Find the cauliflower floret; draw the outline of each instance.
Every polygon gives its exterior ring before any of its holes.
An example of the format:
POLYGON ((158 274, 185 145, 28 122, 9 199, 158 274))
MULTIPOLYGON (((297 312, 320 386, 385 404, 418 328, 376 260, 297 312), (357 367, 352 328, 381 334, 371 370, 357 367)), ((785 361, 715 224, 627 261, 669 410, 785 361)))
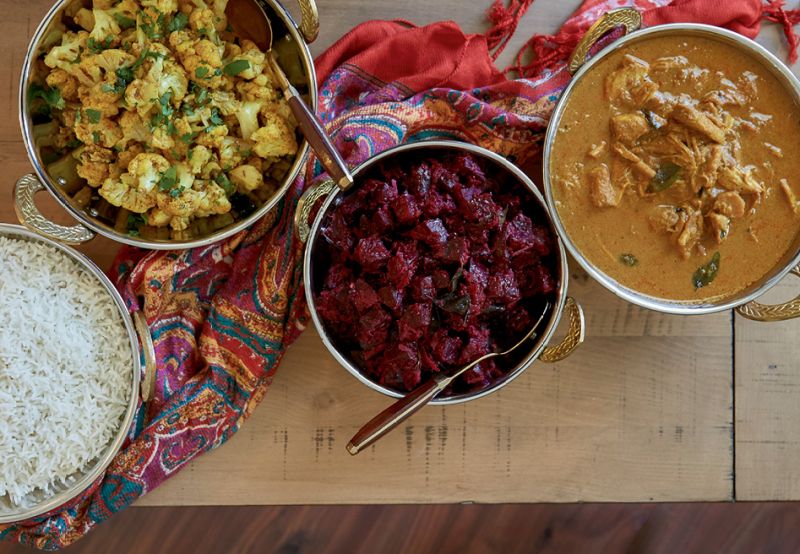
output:
POLYGON ((113 4, 115 0, 93 0, 92 5, 94 9, 110 9, 113 4))
POLYGON ((101 118, 95 124, 90 120, 88 115, 82 115, 80 121, 75 123, 74 130, 77 138, 86 145, 95 144, 108 148, 112 148, 117 142, 123 139, 123 134, 122 130, 116 122, 106 118, 101 118))
POLYGON ((125 110, 118 120, 123 133, 123 141, 120 146, 125 147, 128 141, 132 141, 146 143, 149 141, 151 134, 140 117, 136 112, 125 110))
POLYGON ((155 10, 163 14, 170 14, 176 12, 178 9, 178 0, 140 0, 142 6, 150 8, 155 10))
POLYGON ((213 147, 219 148, 223 145, 222 141, 228 134, 228 128, 224 125, 219 125, 212 127, 207 127, 205 131, 201 132, 196 139, 196 143, 210 148, 213 147))
POLYGON ((192 173, 196 175, 200 173, 205 165, 210 161, 212 153, 206 146, 198 145, 191 150, 188 161, 189 163, 189 168, 192 173))
POLYGON ((129 145, 121 152, 117 155, 116 165, 127 173, 130 162, 139 154, 143 153, 144 149, 142 145, 138 143, 134 143, 129 145))
POLYGON ((233 93, 224 91, 214 91, 209 94, 211 101, 211 105, 218 108, 219 112, 224 115, 227 116, 235 114, 240 108, 240 102, 238 101, 233 93))
POLYGON ((112 13, 103 10, 95 9, 92 12, 94 19, 94 25, 90 33, 89 38, 93 40, 95 44, 113 46, 119 44, 119 37, 121 30, 112 13))
POLYGON ((174 62, 160 58, 155 59, 146 75, 142 78, 135 79, 126 87, 125 96, 128 105, 135 108, 141 117, 146 118, 168 93, 169 99, 174 106, 178 106, 185 97, 188 89, 188 81, 182 69, 174 62))
POLYGON ((254 151, 257 155, 263 158, 270 157, 278 157, 296 154, 298 147, 294 130, 290 129, 285 120, 279 117, 275 117, 267 122, 264 126, 260 128, 254 133, 250 137, 255 144, 254 151))
POLYGON ((228 213, 231 209, 231 205, 224 189, 215 183, 209 182, 198 191, 200 194, 200 199, 195 216, 198 217, 205 217, 216 214, 228 213))
POLYGON ((155 129, 152 134, 151 141, 152 146, 158 149, 167 150, 172 149, 175 145, 175 141, 169 133, 166 127, 161 126, 155 129))
POLYGON ((189 79, 204 87, 215 89, 219 88, 223 81, 221 73, 221 49, 213 42, 207 39, 194 40, 187 31, 176 31, 170 34, 169 41, 177 56, 184 68, 189 79))
POLYGON ((218 42, 216 23, 215 21, 216 17, 213 11, 207 8, 199 8, 192 11, 189 16, 189 25, 191 29, 201 36, 205 36, 207 37, 216 43, 218 42))
POLYGON ((146 219, 147 224, 151 226, 158 227, 162 227, 168 225, 171 221, 173 217, 169 214, 158 208, 152 208, 148 213, 146 219))
POLYGON ((77 12, 73 17, 74 22, 85 30, 87 31, 91 31, 95 23, 94 16, 91 10, 84 8, 80 8, 77 12))
POLYGON ((81 87, 79 91, 79 95, 82 106, 86 109, 91 109, 99 111, 105 117, 111 117, 119 114, 119 108, 118 95, 106 87, 107 83, 100 82, 94 85, 91 88, 81 87))
POLYGON ((174 197, 168 193, 160 192, 157 195, 157 203, 159 208, 166 213, 173 216, 184 217, 191 217, 197 209, 200 203, 201 198, 199 193, 190 188, 181 192, 174 197))
POLYGON ((281 118, 286 121, 290 128, 296 128, 297 124, 296 120, 288 103, 283 101, 274 101, 270 102, 266 102, 261 109, 261 115, 268 121, 277 117, 281 118))
POLYGON ((111 204, 115 206, 122 207, 132 212, 139 213, 144 213, 148 210, 156 205, 156 194, 154 190, 144 190, 137 187, 137 181, 134 175, 130 173, 123 173, 118 179, 110 178, 106 179, 102 186, 97 192, 111 204))
MULTIPOLYGON (((190 221, 190 217, 173 217, 170 222, 170 226, 173 230, 177 231, 181 231, 185 230, 189 227, 190 221)), ((176 238, 184 238, 186 237, 173 235, 176 238)))
POLYGON ((241 103, 239 110, 237 110, 236 115, 239 124, 241 137, 245 139, 250 139, 252 135, 259 127, 258 115, 262 107, 262 102, 258 101, 250 101, 241 103))
POLYGON ((64 70, 59 68, 55 68, 46 76, 46 83, 52 88, 57 88, 59 91, 63 99, 67 101, 78 101, 78 83, 75 78, 64 70))
POLYGON ((78 62, 81 57, 81 53, 86 50, 86 43, 90 35, 85 31, 78 31, 77 33, 71 32, 67 32, 63 34, 60 45, 52 47, 45 57, 44 64, 51 68, 60 68, 77 78, 80 82, 89 81, 86 75, 81 73, 78 62))
POLYGON ((230 171, 229 176, 231 182, 235 184, 239 192, 250 192, 261 187, 264 183, 262 174, 253 166, 244 164, 237 167, 230 171))
POLYGON ((236 137, 226 136, 219 139, 216 143, 219 155, 219 161, 223 168, 231 168, 240 164, 244 158, 250 155, 252 148, 250 143, 236 137))
MULTIPOLYGON (((107 9, 114 19, 119 23, 122 28, 129 27, 134 28, 139 8, 136 0, 122 0, 114 6, 109 5, 107 8, 101 8, 95 3, 95 9, 107 9)), ((113 1, 108 0, 108 4, 113 4, 113 1)))
POLYGON ((151 153, 142 153, 133 158, 128 166, 128 172, 135 180, 135 185, 138 190, 146 192, 151 192, 155 190, 159 181, 164 173, 171 167, 169 163, 162 155, 151 153))
POLYGON ((210 161, 204 165, 200 173, 199 177, 206 180, 211 179, 222 172, 222 169, 219 164, 215 161, 210 161))
POLYGON ((238 80, 235 86, 240 97, 245 101, 254 101, 258 100, 267 101, 273 101, 279 98, 278 91, 266 74, 257 75, 252 81, 246 81, 238 80))
POLYGON ((109 149, 94 145, 89 145, 81 150, 77 167, 77 174, 86 180, 91 187, 100 187, 109 176, 109 168, 111 167, 114 156, 113 152, 109 149))
POLYGON ((115 71, 120 68, 132 64, 134 60, 133 56, 120 49, 107 49, 97 54, 86 56, 82 59, 78 65, 79 70, 76 76, 83 85, 90 87, 104 79, 112 84, 116 78, 115 71))
POLYGON ((256 44, 249 40, 245 39, 241 41, 241 52, 236 58, 236 60, 244 60, 249 63, 249 67, 238 73, 237 77, 249 80, 255 79, 258 76, 263 74, 265 62, 265 54, 258 48, 256 44))

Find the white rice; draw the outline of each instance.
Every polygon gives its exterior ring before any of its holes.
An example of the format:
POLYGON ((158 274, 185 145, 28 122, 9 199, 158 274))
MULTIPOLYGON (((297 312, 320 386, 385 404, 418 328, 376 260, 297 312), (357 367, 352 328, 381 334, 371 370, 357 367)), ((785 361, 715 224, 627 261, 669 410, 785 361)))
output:
POLYGON ((99 280, 63 252, 44 244, 0 236, 0 510, 27 507, 67 487, 101 455, 117 434, 128 403, 131 387, 132 355, 126 328, 116 306, 99 280))

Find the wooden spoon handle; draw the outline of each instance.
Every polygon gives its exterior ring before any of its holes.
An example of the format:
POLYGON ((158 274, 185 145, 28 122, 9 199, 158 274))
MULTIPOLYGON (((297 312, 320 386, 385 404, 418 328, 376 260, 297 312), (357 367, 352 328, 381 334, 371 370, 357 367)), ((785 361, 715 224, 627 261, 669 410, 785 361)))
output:
POLYGON ((351 455, 355 455, 385 435, 430 402, 446 385, 437 379, 432 379, 406 396, 398 400, 363 426, 352 438, 347 446, 347 450, 351 455))

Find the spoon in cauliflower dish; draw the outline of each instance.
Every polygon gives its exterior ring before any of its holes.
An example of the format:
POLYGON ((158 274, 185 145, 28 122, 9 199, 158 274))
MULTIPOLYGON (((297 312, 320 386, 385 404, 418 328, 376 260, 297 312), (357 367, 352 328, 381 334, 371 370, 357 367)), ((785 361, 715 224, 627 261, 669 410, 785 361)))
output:
POLYGON ((65 9, 59 31, 49 40, 40 67, 45 83, 32 86, 28 96, 36 110, 51 119, 34 127, 34 136, 51 177, 60 182, 77 203, 113 223, 118 231, 151 239, 183 240, 208 234, 241 218, 269 199, 283 180, 299 149, 296 122, 263 51, 251 41, 235 36, 225 15, 226 0, 93 0, 91 8, 76 0, 65 9))

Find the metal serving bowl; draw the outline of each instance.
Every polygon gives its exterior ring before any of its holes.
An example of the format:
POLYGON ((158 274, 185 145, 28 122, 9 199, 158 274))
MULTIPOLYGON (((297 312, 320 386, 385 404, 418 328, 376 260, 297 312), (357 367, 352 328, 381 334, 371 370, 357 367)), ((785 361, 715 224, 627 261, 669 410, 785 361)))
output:
MULTIPOLYGON (((320 240, 320 225, 326 214, 343 195, 358 187, 358 176, 373 167, 378 163, 394 156, 411 152, 418 152, 420 156, 434 156, 438 153, 467 152, 490 161, 498 171, 505 171, 527 188, 530 193, 529 201, 539 206, 542 214, 547 217, 547 211, 543 197, 534 184, 521 170, 504 158, 483 148, 464 143, 438 140, 407 144, 390 149, 368 160, 352 171, 356 185, 344 192, 331 179, 306 192, 299 208, 295 222, 300 239, 307 242, 304 258, 304 278, 306 298, 314 324, 325 345, 338 362, 360 381, 375 390, 396 398, 403 396, 402 392, 385 387, 368 378, 349 357, 338 349, 327 332, 315 306, 314 267, 317 250, 320 240), (309 229, 309 218, 316 201, 327 196, 309 229)), ((570 355, 584 339, 584 322, 582 310, 575 300, 567 296, 568 274, 566 252, 548 216, 547 223, 556 238, 558 287, 555 304, 544 324, 543 329, 521 361, 504 376, 485 388, 461 394, 440 396, 433 400, 432 404, 454 404, 482 397, 501 388, 518 376, 537 359, 547 362, 559 361, 570 355), (555 330, 565 311, 569 317, 569 327, 565 338, 551 346, 555 330)))
MULTIPOLYGON (((303 140, 292 164, 279 187, 269 199, 248 216, 207 235, 184 240, 162 240, 134 237, 116 230, 89 209, 79 206, 48 173, 33 139, 33 125, 28 102, 27 92, 34 76, 34 62, 42 52, 42 45, 61 18, 63 11, 73 0, 58 0, 38 26, 29 47, 23 64, 19 94, 19 114, 24 143, 35 173, 23 176, 16 184, 14 195, 15 207, 20 222, 30 229, 42 235, 67 244, 78 244, 92 239, 98 233, 118 242, 150 249, 176 249, 208 245, 232 235, 257 221, 274 207, 283 197, 301 169, 309 148, 308 142, 303 140), (45 218, 34 204, 34 194, 46 189, 80 224, 70 227, 58 225, 45 218)), ((271 20, 287 30, 289 38, 296 48, 301 61, 304 82, 294 84, 308 90, 308 98, 312 111, 316 110, 317 100, 317 84, 312 57, 308 45, 317 37, 319 26, 318 13, 314 0, 298 0, 303 18, 299 27, 278 0, 257 0, 271 20)))
POLYGON ((114 304, 126 327, 131 354, 131 378, 128 405, 115 436, 107 445, 103 453, 89 465, 71 476, 71 484, 58 487, 51 495, 38 491, 31 493, 33 502, 29 507, 19 507, 11 505, 7 500, 0 498, 0 524, 20 521, 45 514, 70 501, 87 489, 104 472, 120 449, 131 427, 140 398, 145 401, 151 396, 155 373, 153 344, 143 316, 139 311, 130 315, 122 298, 112 283, 94 263, 85 256, 66 246, 27 230, 19 225, 0 224, 0 236, 44 244, 59 251, 76 262, 85 270, 99 281, 108 294, 108 302, 114 304), (142 356, 145 361, 145 377, 141 392, 140 387, 142 380, 142 356))
POLYGON ((706 25, 681 23, 661 25, 636 31, 641 23, 641 17, 636 10, 626 8, 608 12, 589 30, 572 57, 569 68, 575 75, 563 93, 550 122, 545 139, 543 171, 545 193, 555 227, 569 252, 588 273, 603 286, 621 298, 645 308, 669 314, 692 315, 706 314, 736 308, 738 313, 748 318, 761 321, 772 321, 800 317, 800 297, 781 305, 765 305, 754 301, 790 272, 800 277, 800 235, 796 239, 793 247, 774 269, 759 281, 744 289, 734 296, 717 301, 673 301, 649 296, 621 284, 603 272, 588 260, 572 240, 561 220, 553 194, 553 185, 550 175, 550 158, 560 121, 569 97, 578 82, 593 71, 596 65, 612 53, 631 44, 662 36, 675 34, 700 36, 732 45, 759 62, 771 72, 800 106, 800 82, 785 65, 766 49, 755 42, 731 31, 706 25), (610 44, 585 64, 586 55, 599 38, 618 26, 624 26, 628 34, 610 44))

